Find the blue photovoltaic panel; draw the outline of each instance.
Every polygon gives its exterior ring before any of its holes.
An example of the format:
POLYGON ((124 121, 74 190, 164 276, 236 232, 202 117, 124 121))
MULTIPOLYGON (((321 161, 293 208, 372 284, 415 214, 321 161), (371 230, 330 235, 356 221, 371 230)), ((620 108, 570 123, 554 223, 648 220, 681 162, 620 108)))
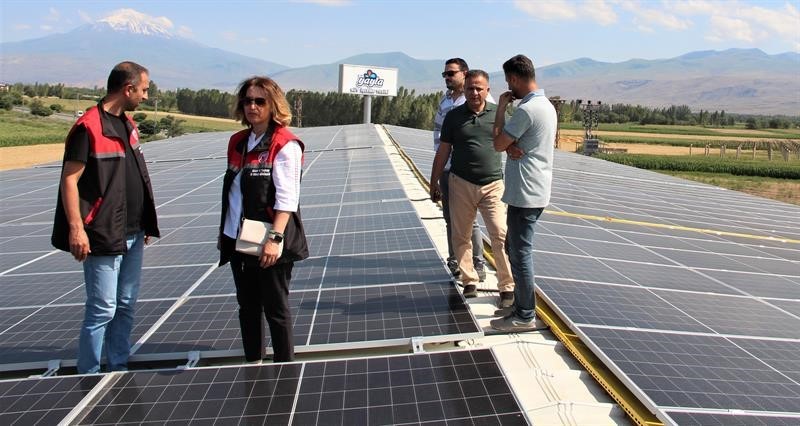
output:
POLYGON ((91 376, 61 377, 0 381, 0 424, 9 425, 55 425, 65 418, 98 383, 102 377, 98 375, 91 376))
MULTIPOLYGON (((769 424, 797 424, 799 415, 796 351, 800 337, 800 244, 800 207, 782 203, 583 156, 556 150, 551 202, 537 224, 533 259, 539 294, 585 342, 602 359, 613 364, 613 371, 663 422, 682 424, 769 424), (753 411, 734 416, 701 412, 706 410, 753 411)), ((431 132, 386 126, 392 137, 426 176, 433 159, 431 132)))
POLYGON ((88 406, 77 420, 78 424, 106 424, 156 422, 161 423, 239 423, 316 425, 333 424, 378 425, 440 423, 452 424, 463 423, 523 425, 527 422, 491 352, 484 350, 469 351, 270 365, 127 373, 102 392, 97 400, 88 406))

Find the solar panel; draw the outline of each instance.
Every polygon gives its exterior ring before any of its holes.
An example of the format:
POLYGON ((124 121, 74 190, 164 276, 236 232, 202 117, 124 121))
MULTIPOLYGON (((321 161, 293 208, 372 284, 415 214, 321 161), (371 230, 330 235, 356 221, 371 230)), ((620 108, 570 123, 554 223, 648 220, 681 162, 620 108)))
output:
POLYGON ((0 381, 0 423, 7 425, 18 424, 22 425, 45 424, 57 424, 68 415, 71 411, 94 387, 101 380, 101 376, 91 376, 67 377, 57 377, 41 379, 31 379, 0 381))
MULTIPOLYGON (((66 305, 46 306, 39 308, 0 333, 0 371, 22 370, 46 367, 49 360, 62 360, 64 366, 74 365, 78 347, 78 334, 84 315, 83 304, 79 305, 66 305)), ((161 301, 140 301, 136 307, 136 320, 131 337, 132 342, 138 340, 167 310, 175 302, 170 300, 161 301)))
MULTIPOLYGON (((797 377, 797 346, 800 342, 800 224, 799 207, 556 150, 551 204, 538 222, 533 264, 537 279, 537 293, 582 340, 662 421, 671 424, 771 424, 800 422, 800 383, 797 377)), ((431 133, 387 126, 390 133, 425 176, 432 162, 431 133)))
POLYGON ((90 404, 76 420, 78 424, 114 424, 122 422, 202 422, 278 424, 392 424, 438 422, 477 422, 481 424, 523 425, 527 422, 491 352, 487 350, 458 352, 268 365, 127 373, 102 392, 97 401, 90 404))
POLYGON ((769 415, 758 415, 734 413, 685 412, 666 411, 670 418, 677 424, 683 425, 714 426, 787 426, 796 425, 800 419, 799 417, 792 417, 769 415))
POLYGON ((711 335, 695 335, 586 327, 580 327, 581 331, 590 339, 590 344, 598 347, 614 368, 622 372, 657 407, 679 407, 717 409, 728 409, 735 407, 741 410, 796 413, 800 403, 800 386, 773 366, 749 354, 727 339, 711 335))

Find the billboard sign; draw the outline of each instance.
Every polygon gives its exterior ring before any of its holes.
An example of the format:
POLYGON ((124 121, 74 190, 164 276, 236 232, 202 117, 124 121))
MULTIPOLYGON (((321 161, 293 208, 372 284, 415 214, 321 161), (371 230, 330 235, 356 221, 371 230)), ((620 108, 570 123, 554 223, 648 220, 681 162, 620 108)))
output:
POLYGON ((339 92, 361 95, 378 96, 397 96, 398 69, 363 65, 340 64, 339 69, 339 92))

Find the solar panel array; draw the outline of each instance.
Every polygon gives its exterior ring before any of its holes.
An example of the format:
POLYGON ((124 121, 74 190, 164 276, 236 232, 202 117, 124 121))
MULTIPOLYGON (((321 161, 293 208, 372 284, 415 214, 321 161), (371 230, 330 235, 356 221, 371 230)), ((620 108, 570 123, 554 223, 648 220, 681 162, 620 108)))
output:
POLYGON ((0 381, 0 423, 5 424, 118 424, 167 423, 220 424, 376 425, 434 423, 505 425, 524 425, 528 423, 490 349, 297 363, 114 373, 104 376, 74 376, 0 381))
MULTIPOLYGON (((306 144, 305 163, 301 194, 301 211, 307 231, 311 258, 295 264, 290 295, 297 352, 410 344, 413 338, 424 342, 458 340, 482 335, 401 185, 382 142, 373 126, 353 126, 301 129, 297 133, 306 144)), ((242 355, 234 284, 228 267, 218 268, 216 243, 228 133, 209 133, 144 144, 154 188, 162 237, 145 249, 143 277, 137 308, 132 361, 186 359, 190 351, 199 351, 202 357, 242 355)), ((46 167, 0 172, 0 266, 0 371, 46 368, 51 360, 60 360, 62 366, 74 365, 85 296, 81 266, 69 254, 53 250, 49 243, 61 164, 46 167)))
MULTIPOLYGON (((565 152, 556 151, 552 202, 537 224, 534 261, 537 278, 537 293, 606 365, 662 422, 684 424, 796 424, 800 422, 800 261, 800 207, 565 152)), ((427 175, 432 160, 431 132, 387 126, 392 137, 427 175)))

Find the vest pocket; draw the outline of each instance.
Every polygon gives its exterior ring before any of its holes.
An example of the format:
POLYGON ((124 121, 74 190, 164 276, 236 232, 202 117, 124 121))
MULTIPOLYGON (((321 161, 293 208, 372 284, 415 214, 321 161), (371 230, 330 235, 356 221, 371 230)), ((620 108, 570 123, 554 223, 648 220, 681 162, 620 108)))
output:
POLYGON ((84 219, 84 225, 88 225, 94 220, 101 205, 103 200, 103 197, 97 197, 99 198, 95 201, 90 210, 84 219))

